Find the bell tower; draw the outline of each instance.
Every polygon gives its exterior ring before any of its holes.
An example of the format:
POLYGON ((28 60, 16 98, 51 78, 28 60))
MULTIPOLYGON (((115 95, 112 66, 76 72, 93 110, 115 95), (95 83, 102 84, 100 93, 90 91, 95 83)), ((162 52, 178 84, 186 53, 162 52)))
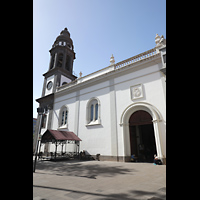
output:
MULTIPOLYGON (((36 133, 38 133, 38 130, 40 126, 40 121, 41 121, 43 125, 41 132, 44 132, 45 129, 51 129, 51 122, 53 114, 54 96, 56 89, 57 86, 61 86, 65 84, 69 83, 77 78, 73 73, 73 64, 75 57, 73 42, 67 29, 66 27, 65 29, 61 31, 59 36, 58 36, 53 44, 51 49, 49 50, 51 58, 50 59, 49 67, 47 72, 43 74, 44 78, 44 80, 42 94, 41 98, 36 99, 36 100, 39 104, 39 108, 45 109, 43 110, 46 112, 41 115, 38 114, 38 118, 36 128, 36 133)), ((38 135, 36 134, 35 133, 34 144, 34 149, 36 148, 36 144, 38 135)), ((48 152, 48 144, 46 144, 45 147, 45 152, 48 152)))
POLYGON ((57 86, 61 86, 70 82, 76 79, 77 78, 73 73, 73 64, 75 57, 75 55, 73 43, 72 39, 70 38, 70 34, 67 28, 65 28, 65 29, 61 31, 59 36, 58 36, 53 44, 51 49, 49 51, 51 56, 48 70, 44 75, 43 73, 44 78, 44 82, 42 94, 42 97, 50 94, 55 92, 57 86))

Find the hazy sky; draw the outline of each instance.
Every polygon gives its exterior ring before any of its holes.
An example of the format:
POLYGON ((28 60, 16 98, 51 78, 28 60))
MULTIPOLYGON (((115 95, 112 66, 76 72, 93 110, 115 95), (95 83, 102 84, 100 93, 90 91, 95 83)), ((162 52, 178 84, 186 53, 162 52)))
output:
POLYGON ((37 113, 36 108, 40 105, 34 100, 41 97, 44 77, 41 75, 48 71, 50 56, 49 51, 56 38, 65 27, 67 27, 74 45, 74 50, 76 54, 76 58, 74 62, 73 69, 77 75, 82 71, 83 76, 108 66, 111 55, 113 53, 116 63, 155 47, 155 34, 162 35, 166 38, 166 0, 33 0, 33 117, 37 117, 37 113))

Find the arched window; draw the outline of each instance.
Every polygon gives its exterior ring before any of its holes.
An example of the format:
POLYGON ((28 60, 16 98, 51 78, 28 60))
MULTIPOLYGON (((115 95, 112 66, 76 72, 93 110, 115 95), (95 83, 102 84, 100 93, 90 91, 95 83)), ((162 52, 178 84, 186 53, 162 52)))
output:
POLYGON ((61 107, 59 117, 59 128, 67 128, 68 126, 68 108, 66 106, 62 106, 64 107, 61 107))
POLYGON ((90 112, 91 110, 90 117, 90 121, 93 121, 94 111, 94 105, 92 103, 91 108, 90 112))
POLYGON ((54 53, 51 58, 50 70, 51 69, 52 69, 54 65, 55 55, 54 53))
POLYGON ((71 58, 68 54, 66 57, 65 69, 69 71, 70 71, 70 68, 71 58))
POLYGON ((57 67, 62 67, 63 57, 63 53, 59 53, 58 56, 57 67))
POLYGON ((99 119, 98 118, 98 102, 95 106, 95 120, 99 119))
POLYGON ((65 124, 64 123, 65 111, 63 111, 62 114, 61 126, 65 124))
POLYGON ((89 100, 87 104, 86 113, 86 126, 89 125, 95 125, 100 124, 100 102, 97 98, 93 98, 89 100))
POLYGON ((67 120, 68 112, 66 109, 65 114, 65 119, 64 124, 67 124, 67 120))
POLYGON ((67 84, 67 82, 63 82, 62 85, 67 84))

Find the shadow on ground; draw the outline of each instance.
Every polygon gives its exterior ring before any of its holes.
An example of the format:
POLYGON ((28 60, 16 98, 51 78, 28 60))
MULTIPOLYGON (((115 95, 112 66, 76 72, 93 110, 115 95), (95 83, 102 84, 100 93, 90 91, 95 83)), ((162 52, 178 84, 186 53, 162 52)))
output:
MULTIPOLYGON (((99 198, 99 200, 101 199, 108 200, 117 200, 121 199, 126 200, 164 200, 166 199, 166 193, 165 195, 166 188, 160 188, 158 191, 154 192, 145 191, 139 190, 132 190, 128 192, 130 193, 123 193, 109 194, 97 193, 93 192, 89 192, 74 190, 66 189, 62 188, 50 187, 45 186, 33 185, 33 187, 41 188, 45 189, 56 190, 65 191, 67 192, 66 195, 67 196, 71 198, 75 198, 77 199, 84 196, 85 195, 90 195, 95 196, 95 199, 99 198), (153 196, 149 198, 147 196, 153 196)), ((45 200, 44 198, 43 200, 45 200)))
MULTIPOLYGON (((61 176, 75 176, 96 179, 96 176, 112 177, 116 175, 123 174, 131 173, 137 171, 134 169, 130 169, 132 170, 123 167, 117 166, 113 166, 111 167, 106 165, 99 165, 98 163, 94 165, 86 165, 82 163, 84 162, 78 161, 72 161, 74 162, 69 161, 57 162, 43 161, 37 162, 36 173, 43 173, 42 170, 44 170, 44 174, 49 174, 61 176)), ((95 162, 93 161, 86 161, 89 162, 95 162)))

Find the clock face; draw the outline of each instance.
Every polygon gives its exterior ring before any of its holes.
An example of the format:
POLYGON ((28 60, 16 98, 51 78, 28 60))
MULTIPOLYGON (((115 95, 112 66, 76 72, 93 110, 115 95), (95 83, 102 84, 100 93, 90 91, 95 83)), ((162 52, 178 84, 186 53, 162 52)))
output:
POLYGON ((47 89, 50 90, 51 89, 53 84, 52 81, 49 81, 47 84, 47 89))

